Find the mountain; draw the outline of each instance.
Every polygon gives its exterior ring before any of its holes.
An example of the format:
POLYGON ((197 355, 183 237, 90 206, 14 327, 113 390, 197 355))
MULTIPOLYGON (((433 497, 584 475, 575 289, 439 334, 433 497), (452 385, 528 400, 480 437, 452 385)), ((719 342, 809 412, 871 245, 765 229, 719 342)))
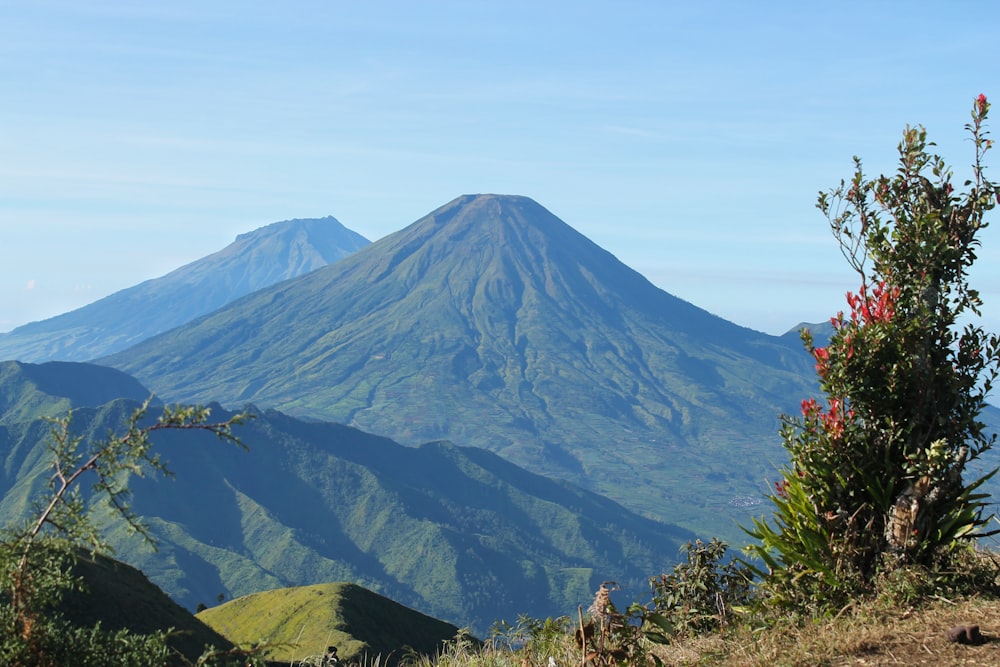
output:
POLYGON ((802 397, 816 392, 811 361, 798 343, 739 327, 663 291, 530 199, 516 196, 465 195, 334 265, 252 294, 209 315, 100 361, 131 374, 170 400, 218 400, 230 406, 249 401, 299 416, 341 422, 409 444, 441 439, 491 450, 536 472, 573 481, 612 498, 634 510, 714 534, 742 535, 735 524, 756 501, 783 457, 778 438, 779 413, 797 410, 802 397))
POLYGON ((819 347, 827 345, 830 339, 836 331, 831 321, 824 321, 826 322, 814 323, 802 322, 781 335, 783 339, 789 340, 800 346, 804 345, 801 336, 802 329, 807 329, 813 337, 813 344, 819 347))
POLYGON ((346 583, 335 583, 273 590, 248 595, 200 612, 198 619, 238 643, 245 644, 263 640, 276 645, 266 656, 275 663, 289 663, 323 655, 327 646, 336 645, 340 659, 362 664, 373 664, 377 657, 380 665, 396 665, 410 656, 410 651, 433 658, 442 648, 444 643, 455 639, 460 628, 415 611, 357 585, 346 583))
POLYGON ((159 277, 120 291, 81 308, 43 321, 26 324, 0 336, 0 358, 34 362, 54 360, 83 361, 112 353, 198 317, 253 291, 306 273, 339 260, 370 243, 364 237, 344 227, 333 216, 319 219, 297 219, 274 223, 237 237, 234 242, 222 250, 159 277))
POLYGON ((126 398, 141 402, 151 397, 149 390, 132 377, 115 369, 71 362, 51 362, 43 364, 34 364, 9 361, 0 363, 0 424, 26 421, 37 417, 57 415, 79 406, 97 406, 119 398, 126 398))
MULTIPOLYGON (((524 612, 539 617, 568 613, 590 598, 603 580, 614 580, 634 591, 647 591, 647 577, 670 568, 693 533, 630 513, 619 504, 564 482, 550 480, 522 469, 489 452, 438 441, 411 448, 343 425, 303 421, 266 409, 237 432, 250 451, 220 443, 208 433, 181 431, 154 433, 154 443, 174 476, 167 478, 131 476, 132 509, 145 520, 160 547, 154 552, 118 523, 108 524, 107 535, 120 559, 139 569, 185 608, 265 590, 348 580, 434 617, 483 633, 498 618, 512 620, 524 612)), ((46 441, 50 424, 40 418, 0 424, 0 526, 25 518, 33 496, 45 490, 52 469, 46 441)), ((92 443, 117 430, 139 402, 122 398, 96 407, 74 401, 72 433, 92 443)), ((98 378, 109 370, 88 364, 59 364, 74 367, 74 381, 91 371, 98 378)), ((28 385, 25 374, 7 373, 7 384, 28 385)), ((212 418, 225 419, 228 413, 215 405, 212 418)), ((18 395, 29 392, 10 385, 3 391, 18 395)))

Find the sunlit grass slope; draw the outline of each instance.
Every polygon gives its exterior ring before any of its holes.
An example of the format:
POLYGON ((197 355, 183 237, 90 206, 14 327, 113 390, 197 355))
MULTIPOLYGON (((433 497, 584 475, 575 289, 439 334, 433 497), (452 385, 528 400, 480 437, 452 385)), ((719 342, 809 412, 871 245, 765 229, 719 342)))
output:
POLYGON ((412 650, 423 654, 434 654, 444 642, 455 637, 458 630, 455 626, 422 614, 359 586, 348 583, 330 583, 268 591, 245 596, 199 613, 196 617, 235 643, 264 641, 274 645, 267 656, 274 661, 301 660, 309 656, 322 654, 328 645, 336 645, 343 659, 382 655, 382 665, 387 659, 391 662, 412 650))

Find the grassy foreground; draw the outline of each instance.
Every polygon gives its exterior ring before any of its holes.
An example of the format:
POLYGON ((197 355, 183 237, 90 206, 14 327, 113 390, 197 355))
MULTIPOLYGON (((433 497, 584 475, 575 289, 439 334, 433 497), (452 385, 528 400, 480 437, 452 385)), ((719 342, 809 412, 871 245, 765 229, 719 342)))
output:
POLYGON ((791 666, 902 665, 1000 665, 1000 600, 948 600, 942 597, 917 608, 847 609, 839 617, 800 624, 779 624, 758 633, 747 631, 688 639, 663 648, 658 654, 668 665, 731 665, 737 667, 791 666), (985 641, 982 645, 963 645, 948 641, 946 633, 955 626, 968 624, 980 625, 985 641))
MULTIPOLYGON (((1000 664, 1000 599, 973 599, 951 600, 941 597, 927 601, 916 608, 863 607, 859 609, 847 608, 834 618, 797 623, 789 620, 758 631, 743 628, 700 636, 677 639, 670 645, 656 647, 651 651, 665 666, 790 667, 828 667, 900 665, 931 665, 941 667, 1000 664), (956 625, 979 624, 985 640, 981 645, 964 645, 950 642, 945 634, 956 625)), ((417 661, 420 667, 547 667, 550 654, 560 667, 570 667, 583 664, 579 650, 570 639, 548 644, 547 651, 529 648, 514 652, 458 646, 432 660, 417 661)))
POLYGON ((732 597, 712 597, 709 606, 699 606, 699 591, 716 590, 719 568, 711 545, 697 544, 687 553, 691 562, 677 566, 660 591, 682 597, 653 597, 662 606, 656 608, 673 619, 672 629, 665 634, 655 632, 656 615, 624 615, 616 611, 602 585, 589 609, 574 616, 543 620, 520 616, 516 624, 497 623, 494 634, 483 644, 450 625, 439 622, 353 584, 330 584, 278 590, 248 596, 200 613, 197 617, 234 642, 245 644, 262 639, 273 646, 268 658, 288 665, 316 664, 323 646, 336 643, 348 665, 362 667, 401 665, 417 667, 553 667, 585 667, 719 665, 738 667, 884 665, 1000 665, 1000 560, 994 551, 970 551, 959 554, 948 569, 898 568, 879 580, 873 593, 855 598, 842 608, 815 606, 812 612, 770 606, 759 599, 745 604, 732 597), (958 627, 978 627, 973 643, 958 643, 948 636, 958 627), (579 644, 579 629, 587 629, 586 651, 579 644))

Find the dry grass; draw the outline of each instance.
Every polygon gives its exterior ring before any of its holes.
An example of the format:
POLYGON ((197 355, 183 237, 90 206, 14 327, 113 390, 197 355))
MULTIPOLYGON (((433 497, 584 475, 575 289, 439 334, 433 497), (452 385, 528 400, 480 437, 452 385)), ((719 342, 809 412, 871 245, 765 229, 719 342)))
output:
MULTIPOLYGON (((909 665, 931 665, 935 667, 1000 665, 1000 560, 994 551, 967 551, 950 562, 949 569, 896 568, 877 580, 878 596, 857 599, 837 613, 819 618, 793 614, 775 617, 779 610, 748 605, 747 615, 719 631, 672 637, 668 645, 652 644, 646 638, 628 633, 611 635, 605 652, 588 642, 588 657, 584 659, 573 635, 573 626, 563 626, 564 619, 550 626, 532 629, 530 638, 521 634, 526 643, 517 651, 483 647, 453 645, 445 652, 414 667, 546 667, 552 659, 558 667, 609 667, 615 663, 613 649, 632 656, 644 666, 654 664, 651 653, 665 666, 785 667, 827 667, 909 665), (982 641, 974 646, 950 641, 950 631, 958 627, 978 626, 982 641)), ((591 614, 605 608, 601 589, 591 614)))
MULTIPOLYGON (((930 665, 936 667, 1000 665, 1000 599, 977 599, 954 601, 937 598, 916 609, 899 609, 866 607, 859 610, 847 609, 836 618, 795 624, 790 621, 755 632, 745 629, 684 639, 653 650, 666 666, 780 667, 820 667, 930 665), (977 647, 948 642, 945 634, 956 625, 979 624, 986 641, 977 647)), ((412 663, 417 667, 546 667, 548 656, 537 652, 513 652, 466 648, 447 652, 434 659, 424 658, 412 663)), ((578 651, 567 636, 563 646, 553 646, 558 667, 575 667, 581 664, 578 651)))
POLYGON ((693 638, 676 643, 656 652, 667 665, 724 665, 736 667, 760 667, 776 665, 789 667, 867 665, 932 665, 939 667, 977 665, 1000 665, 1000 601, 972 599, 954 602, 940 598, 918 609, 864 609, 860 611, 847 610, 837 618, 776 626, 754 633, 745 629, 734 633, 693 638), (945 633, 956 625, 975 624, 980 626, 986 642, 977 646, 962 645, 949 642, 945 633))

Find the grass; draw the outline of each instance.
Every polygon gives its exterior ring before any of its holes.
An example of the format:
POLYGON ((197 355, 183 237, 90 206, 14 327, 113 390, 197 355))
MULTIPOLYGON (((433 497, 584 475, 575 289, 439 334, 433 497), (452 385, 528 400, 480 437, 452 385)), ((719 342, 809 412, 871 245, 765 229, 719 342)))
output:
MULTIPOLYGON (((1000 664, 1000 561, 989 551, 958 553, 950 573, 914 567, 893 569, 877 580, 870 596, 858 597, 839 610, 809 613, 744 603, 718 615, 702 605, 696 590, 705 585, 712 591, 719 563, 710 562, 715 551, 707 544, 693 547, 694 559, 674 570, 661 593, 677 593, 692 604, 693 617, 664 598, 668 606, 659 608, 660 620, 646 615, 646 633, 635 633, 635 620, 612 610, 594 627, 584 656, 574 631, 585 623, 582 608, 580 618, 539 621, 522 620, 482 648, 455 643, 435 661, 424 659, 417 667, 547 667, 552 659, 559 667, 609 667, 616 665, 718 666, 735 667, 845 667, 849 665, 932 665, 939 667, 1000 664), (956 643, 948 636, 954 628, 972 626, 979 627, 982 641, 973 645, 956 643), (664 643, 650 643, 650 631, 666 619, 673 629, 664 643)), ((598 595, 590 611, 609 608, 607 602, 598 595)), ((721 597, 710 607, 718 607, 721 597)))
POLYGON ((381 665, 394 663, 410 651, 432 655, 458 632, 456 627, 421 614, 354 584, 334 583, 281 589, 248 595, 199 613, 196 617, 232 641, 242 644, 264 642, 269 646, 265 657, 274 662, 295 663, 322 655, 329 645, 336 645, 343 660, 368 664, 381 655, 381 665))
POLYGON ((337 645, 344 657, 350 657, 362 650, 363 644, 338 628, 340 622, 336 612, 336 599, 339 594, 340 585, 322 585, 278 590, 245 596, 199 613, 198 618, 226 637, 241 643, 263 642, 272 646, 266 654, 269 659, 277 661, 297 661, 314 654, 322 655, 328 645, 337 645))
MULTIPOLYGON (((914 608, 899 608, 871 605, 848 609, 837 617, 798 623, 787 619, 763 630, 744 628, 678 639, 669 645, 656 647, 651 650, 666 666, 780 667, 821 667, 927 665, 942 667, 1000 664, 1000 600, 975 598, 959 600, 936 598, 914 608), (976 646, 951 643, 946 638, 947 630, 962 624, 980 624, 986 642, 976 646)), ((545 652, 527 647, 517 651, 498 650, 488 647, 478 648, 468 645, 455 645, 435 659, 423 658, 413 663, 418 667, 547 667, 550 654, 560 667, 583 665, 578 647, 568 636, 545 652)))
POLYGON ((757 633, 748 629, 685 639, 656 652, 667 665, 724 665, 736 667, 759 667, 779 665, 788 667, 866 665, 933 665, 940 667, 955 665, 1000 665, 1000 600, 971 599, 951 600, 941 597, 915 608, 895 608, 872 606, 849 609, 837 617, 797 623, 787 620, 757 633), (951 628, 964 624, 980 624, 986 643, 977 646, 961 645, 947 641, 946 634, 951 628))

